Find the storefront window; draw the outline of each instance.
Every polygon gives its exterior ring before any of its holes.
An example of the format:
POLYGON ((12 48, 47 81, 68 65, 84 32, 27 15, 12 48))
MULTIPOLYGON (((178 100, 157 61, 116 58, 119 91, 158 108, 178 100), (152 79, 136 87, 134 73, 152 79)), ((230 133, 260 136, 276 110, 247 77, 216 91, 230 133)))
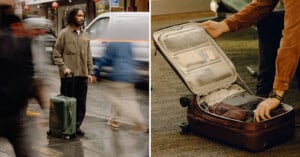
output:
POLYGON ((95 6, 96 4, 96 15, 99 15, 103 13, 108 12, 110 11, 109 2, 109 0, 101 0, 97 2, 96 2, 95 6))
POLYGON ((126 0, 111 0, 111 11, 126 11, 125 9, 125 5, 124 1, 126 0))
POLYGON ((96 15, 99 15, 106 12, 117 11, 125 11, 125 4, 125 0, 101 0, 97 2, 96 3, 96 15))

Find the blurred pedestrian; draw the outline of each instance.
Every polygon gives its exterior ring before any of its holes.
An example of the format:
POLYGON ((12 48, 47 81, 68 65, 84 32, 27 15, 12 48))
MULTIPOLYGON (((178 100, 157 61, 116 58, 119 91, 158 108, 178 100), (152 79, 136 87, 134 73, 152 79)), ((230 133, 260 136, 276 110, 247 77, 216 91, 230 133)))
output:
POLYGON ((60 90, 61 94, 67 96, 71 97, 75 97, 77 101, 76 129, 76 134, 80 136, 84 136, 84 132, 80 128, 85 116, 86 110, 86 100, 88 87, 88 83, 91 83, 93 78, 92 77, 93 64, 90 49, 90 47, 87 34, 82 28, 84 21, 85 16, 84 11, 78 8, 73 8, 68 12, 67 18, 68 26, 62 30, 59 34, 55 45, 53 57, 54 63, 58 66, 61 79, 61 86, 60 90), (74 83, 70 83, 70 78, 68 78, 71 74, 73 78, 74 83))
MULTIPOLYGON (((0 98, 1 102, 0 119, 0 136, 7 138, 10 143, 12 144, 16 157, 27 157, 34 156, 34 151, 31 146, 32 142, 30 137, 33 136, 32 127, 28 118, 25 113, 26 109, 27 100, 32 97, 32 90, 34 69, 33 68, 31 46, 31 39, 23 33, 21 34, 14 32, 16 25, 21 26, 20 20, 17 16, 13 14, 14 0, 0 0, 0 42, 1 40, 0 49, 0 69, 1 73, 0 82, 0 98)), ((21 31, 21 27, 16 30, 21 31)))
POLYGON ((106 92, 106 96, 112 103, 111 115, 107 125, 111 125, 113 127, 118 128, 120 123, 119 121, 119 117, 122 116, 128 117, 135 125, 131 128, 131 133, 137 133, 146 132, 147 130, 146 124, 138 103, 136 99, 136 95, 135 91, 134 84, 137 80, 137 75, 135 71, 136 67, 133 58, 132 48, 130 43, 122 42, 112 42, 107 45, 106 49, 105 54, 101 59, 95 61, 95 65, 97 66, 94 71, 94 75, 98 78, 101 78, 100 72, 103 66, 111 66, 113 70, 109 75, 110 80, 109 83, 109 92, 106 92))
MULTIPOLYGON (((299 58, 299 51, 298 47, 299 43, 298 41, 300 32, 300 27, 299 23, 300 13, 297 9, 300 7, 300 1, 292 0, 284 0, 285 15, 284 18, 284 28, 282 32, 282 36, 279 47, 276 62, 276 72, 273 86, 273 90, 268 98, 261 102, 258 106, 255 113, 255 117, 257 122, 271 118, 270 111, 276 108, 280 103, 284 94, 288 89, 291 81, 295 73, 298 64, 299 58)), ((252 2, 237 13, 231 16, 220 22, 209 21, 199 24, 204 27, 212 37, 216 38, 225 32, 238 30, 245 27, 250 26, 255 23, 262 18, 270 13, 274 8, 278 2, 278 0, 253 0, 252 2)), ((296 115, 296 120, 298 119, 296 115)))
POLYGON ((25 31, 33 38, 32 41, 32 51, 34 67, 34 87, 36 93, 34 93, 35 97, 40 105, 42 109, 48 109, 49 105, 49 89, 51 85, 51 78, 53 78, 52 71, 53 62, 52 61, 52 56, 49 56, 46 51, 46 43, 49 39, 49 38, 54 41, 55 41, 55 37, 51 35, 46 34, 46 33, 50 28, 51 30, 51 21, 46 19, 38 18, 33 18, 29 19, 25 19, 23 22, 25 31))

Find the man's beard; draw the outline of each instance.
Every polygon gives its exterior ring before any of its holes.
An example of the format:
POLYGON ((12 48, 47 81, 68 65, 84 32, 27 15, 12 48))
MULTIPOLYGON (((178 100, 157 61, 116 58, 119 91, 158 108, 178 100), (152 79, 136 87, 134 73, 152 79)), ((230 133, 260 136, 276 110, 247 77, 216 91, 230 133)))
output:
POLYGON ((74 24, 73 25, 77 27, 79 27, 83 25, 83 22, 74 22, 74 24))

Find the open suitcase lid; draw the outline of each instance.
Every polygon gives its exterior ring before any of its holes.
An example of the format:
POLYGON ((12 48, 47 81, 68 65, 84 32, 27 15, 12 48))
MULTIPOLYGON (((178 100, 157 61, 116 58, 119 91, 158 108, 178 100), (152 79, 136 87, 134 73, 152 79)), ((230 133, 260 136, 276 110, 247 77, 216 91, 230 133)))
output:
POLYGON ((154 32, 153 37, 156 44, 162 54, 175 70, 179 75, 184 82, 193 93, 199 95, 207 95, 208 93, 219 89, 228 87, 237 80, 238 75, 235 68, 233 64, 225 54, 207 32, 201 27, 195 23, 187 23, 185 24, 177 25, 154 32))

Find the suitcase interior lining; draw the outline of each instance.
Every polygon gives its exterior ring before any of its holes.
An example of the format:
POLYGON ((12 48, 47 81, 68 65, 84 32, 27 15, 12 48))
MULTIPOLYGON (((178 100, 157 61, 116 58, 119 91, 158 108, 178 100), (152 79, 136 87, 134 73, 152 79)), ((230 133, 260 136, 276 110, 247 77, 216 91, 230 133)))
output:
POLYGON ((232 82, 236 80, 236 76, 235 71, 229 64, 225 59, 223 52, 215 45, 211 41, 205 34, 203 29, 198 27, 192 26, 175 28, 162 34, 158 38, 159 43, 160 43, 164 53, 172 64, 176 67, 180 74, 185 80, 190 89, 197 94, 210 92, 208 90, 213 90, 219 86, 229 86, 232 82))

